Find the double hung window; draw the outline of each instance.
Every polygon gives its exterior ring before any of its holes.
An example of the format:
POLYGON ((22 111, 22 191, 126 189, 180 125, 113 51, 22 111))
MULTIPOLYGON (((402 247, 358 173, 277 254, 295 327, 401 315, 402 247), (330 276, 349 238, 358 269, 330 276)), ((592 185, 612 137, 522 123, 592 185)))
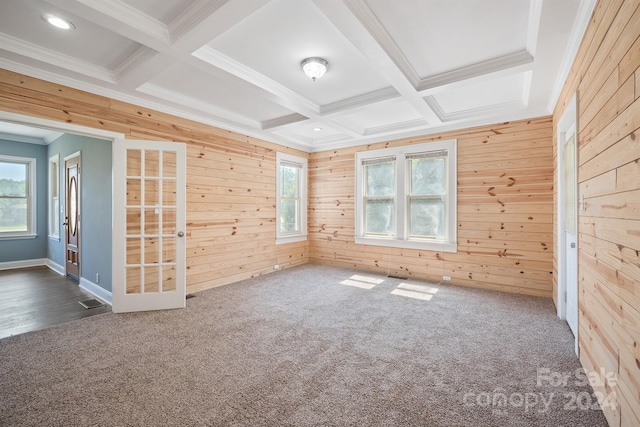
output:
POLYGON ((0 155, 0 238, 34 237, 36 233, 35 226, 35 198, 36 194, 35 187, 36 159, 29 158, 0 155))
POLYGON ((403 147, 361 152, 356 154, 356 243, 365 244, 456 252, 456 140, 448 140, 403 147))
POLYGON ((306 240, 307 236, 307 159, 300 157, 278 152, 276 157, 277 163, 277 186, 276 220, 277 218, 276 239, 276 244, 306 240))

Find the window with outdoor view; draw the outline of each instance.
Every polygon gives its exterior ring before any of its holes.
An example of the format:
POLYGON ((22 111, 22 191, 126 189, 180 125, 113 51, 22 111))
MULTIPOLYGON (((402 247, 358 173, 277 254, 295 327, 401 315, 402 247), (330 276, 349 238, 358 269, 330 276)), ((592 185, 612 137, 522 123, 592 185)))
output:
POLYGON ((408 146, 356 153, 356 243, 363 244, 456 252, 456 140, 448 140, 408 146))
POLYGON ((9 156, 0 156, 0 238, 13 237, 23 237, 35 235, 35 159, 9 156))
POLYGON ((60 211, 59 188, 59 153, 49 158, 49 203, 48 207, 49 211, 48 217, 49 221, 49 236, 55 239, 59 239, 60 235, 59 225, 60 221, 60 211))
POLYGON ((277 220, 276 243, 285 243, 306 240, 307 236, 307 159, 283 153, 277 153, 277 192, 276 215, 277 220))

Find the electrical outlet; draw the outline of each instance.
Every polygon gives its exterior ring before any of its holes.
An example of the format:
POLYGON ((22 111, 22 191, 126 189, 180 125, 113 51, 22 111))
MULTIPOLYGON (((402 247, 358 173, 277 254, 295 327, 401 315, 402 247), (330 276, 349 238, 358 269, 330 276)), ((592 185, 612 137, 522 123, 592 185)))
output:
POLYGON ((99 273, 96 273, 96 284, 99 284, 100 282, 100 277, 99 273))
POLYGON ((451 281, 451 277, 449 276, 443 276, 443 280, 446 281, 451 281))
POLYGON ((275 264, 273 267, 274 270, 279 270, 280 268, 279 264, 275 264))

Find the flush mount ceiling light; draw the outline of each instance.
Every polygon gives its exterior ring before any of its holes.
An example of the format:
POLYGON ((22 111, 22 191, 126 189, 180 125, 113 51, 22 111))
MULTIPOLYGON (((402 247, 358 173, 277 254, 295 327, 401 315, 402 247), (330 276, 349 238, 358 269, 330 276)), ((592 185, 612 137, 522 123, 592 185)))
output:
POLYGON ((311 57, 303 60, 301 63, 302 68, 306 75, 315 82, 317 78, 321 78, 326 72, 328 67, 328 63, 325 59, 317 57, 311 57))
POLYGON ((42 14, 42 18, 44 21, 57 28, 65 30, 73 30, 76 28, 73 23, 63 18, 50 14, 42 14))
POLYGON ((317 132, 321 132, 323 129, 320 127, 315 127, 314 126, 313 131, 317 132))

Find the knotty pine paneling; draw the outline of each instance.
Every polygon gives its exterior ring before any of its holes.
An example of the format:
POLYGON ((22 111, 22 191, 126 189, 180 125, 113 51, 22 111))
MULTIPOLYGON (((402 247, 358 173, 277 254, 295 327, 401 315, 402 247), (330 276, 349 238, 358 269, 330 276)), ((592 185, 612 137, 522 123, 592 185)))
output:
POLYGON ((303 156, 309 155, 282 146, 107 98, 98 96, 0 69, 0 110, 122 133, 129 139, 171 140, 187 143, 187 292, 193 292, 271 272, 275 263, 284 268, 308 262, 309 244, 305 242, 275 245, 275 236, 276 150, 303 156))
POLYGON ((553 183, 552 123, 551 116, 465 130, 311 154, 309 166, 310 182, 309 209, 310 255, 311 262, 365 269, 378 272, 426 279, 440 282, 443 275, 451 276, 452 283, 469 286, 550 297, 552 293, 553 183), (458 139, 458 253, 449 253, 359 245, 354 244, 355 155, 357 151, 421 143, 452 138, 458 139))
MULTIPOLYGON (((610 426, 640 426, 640 262, 640 65, 640 3, 636 0, 600 0, 597 5, 554 112, 554 124, 560 119, 573 93, 578 92, 579 193, 585 197, 585 208, 579 212, 579 359, 586 369, 598 372, 602 369, 615 375, 615 380, 593 388, 612 399, 616 405, 604 407, 604 411, 610 426)), ((557 302, 557 284, 554 285, 554 298, 557 302)), ((554 193, 554 207, 559 197, 554 193)), ((558 153, 554 143, 554 159, 558 153)), ((559 220, 554 215, 554 224, 559 220)))

